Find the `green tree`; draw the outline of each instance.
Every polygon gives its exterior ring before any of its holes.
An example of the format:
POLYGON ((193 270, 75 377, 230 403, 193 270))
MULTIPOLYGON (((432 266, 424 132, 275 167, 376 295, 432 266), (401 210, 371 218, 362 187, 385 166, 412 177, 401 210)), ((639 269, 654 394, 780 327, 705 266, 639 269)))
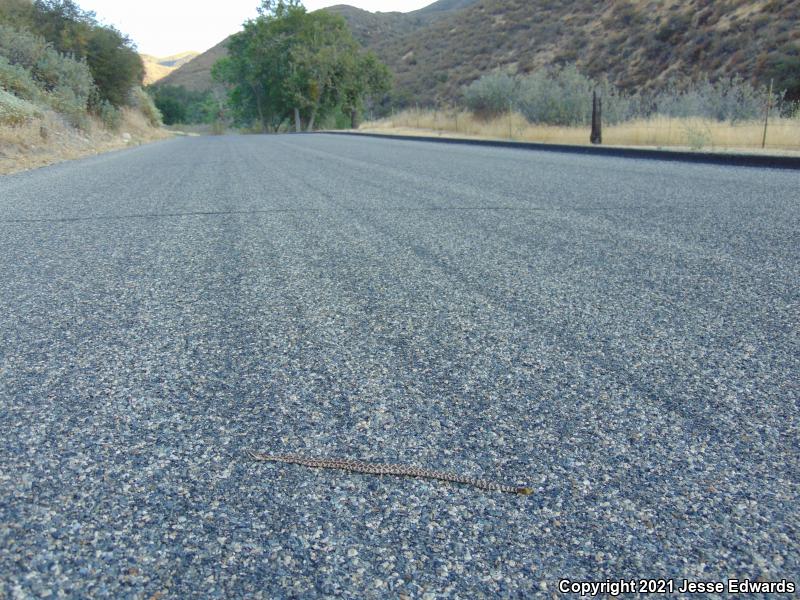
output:
POLYGON ((81 58, 86 58, 89 40, 93 31, 98 25, 93 12, 83 11, 73 0, 36 0, 34 4, 33 27, 36 32, 52 43, 59 52, 81 58))
POLYGON ((359 115, 364 109, 365 102, 372 101, 379 97, 384 96, 390 91, 392 77, 390 71, 372 52, 358 55, 354 64, 348 65, 347 76, 342 87, 342 111, 351 118, 351 128, 357 128, 359 115))
POLYGON ((88 40, 86 52, 86 60, 102 98, 115 106, 120 106, 126 103, 128 95, 132 87, 136 85, 141 85, 144 75, 144 67, 141 59, 128 38, 112 27, 95 27, 88 40))
POLYGON ((29 0, 0 0, 0 23, 12 26, 18 29, 24 28, 27 29, 32 29, 35 12, 35 8, 29 0))
POLYGON ((219 118, 220 108, 212 92, 208 91, 192 91, 180 86, 160 85, 148 86, 147 92, 153 97, 155 105, 162 114, 163 122, 168 125, 177 124, 189 124, 210 123, 219 118))
POLYGON ((784 92, 784 99, 790 101, 795 102, 800 101, 800 42, 793 47, 788 45, 783 48, 773 56, 771 56, 767 64, 767 76, 774 79, 774 89, 780 92, 784 92))
POLYGON ((320 119, 338 109, 342 109, 356 121, 356 113, 363 108, 365 97, 388 92, 390 79, 388 69, 371 54, 363 51, 354 39, 343 18, 323 11, 308 13, 298 0, 269 0, 262 3, 258 18, 245 23, 243 31, 233 36, 228 46, 229 56, 216 64, 212 72, 213 77, 229 86, 229 104, 239 122, 258 121, 262 129, 275 131, 284 123, 293 120, 296 130, 313 130, 320 119))
POLYGON ((0 0, 0 21, 31 32, 42 37, 60 53, 80 61, 86 61, 97 88, 97 92, 92 103, 97 110, 105 100, 116 106, 126 104, 131 88, 141 84, 144 74, 144 67, 133 42, 115 28, 99 24, 93 11, 85 11, 73 0, 36 0, 32 3, 26 0, 0 0))

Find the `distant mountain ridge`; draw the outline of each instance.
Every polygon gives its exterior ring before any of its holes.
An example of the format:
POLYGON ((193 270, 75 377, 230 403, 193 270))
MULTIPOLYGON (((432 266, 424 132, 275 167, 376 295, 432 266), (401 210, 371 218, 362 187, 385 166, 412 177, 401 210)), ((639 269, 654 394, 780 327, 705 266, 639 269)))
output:
MULTIPOLYGON (((377 54, 396 73, 394 100, 400 104, 452 103, 459 97, 462 87, 486 73, 500 69, 524 73, 543 67, 575 63, 580 70, 593 77, 604 77, 628 90, 647 89, 664 84, 670 79, 707 77, 715 79, 736 74, 755 83, 767 83, 771 77, 800 79, 800 0, 614 0, 603 2, 592 0, 441 0, 411 13, 373 13, 343 4, 323 9, 344 16, 358 40, 377 54)), ((226 52, 224 41, 164 78, 161 83, 204 89, 211 87, 210 68, 226 52)))
MULTIPOLYGON (((367 47, 376 46, 381 39, 397 39, 431 23, 449 13, 465 8, 479 0, 439 0, 429 5, 408 13, 393 12, 375 13, 344 4, 321 9, 340 15, 346 19, 357 40, 367 47)), ((214 63, 227 54, 226 44, 227 38, 185 65, 170 73, 160 80, 159 84, 181 86, 193 91, 205 91, 215 86, 211 78, 211 69, 214 63)))
POLYGON ((197 57, 201 53, 191 51, 161 58, 146 54, 140 54, 145 68, 145 84, 150 85, 160 80, 197 57))

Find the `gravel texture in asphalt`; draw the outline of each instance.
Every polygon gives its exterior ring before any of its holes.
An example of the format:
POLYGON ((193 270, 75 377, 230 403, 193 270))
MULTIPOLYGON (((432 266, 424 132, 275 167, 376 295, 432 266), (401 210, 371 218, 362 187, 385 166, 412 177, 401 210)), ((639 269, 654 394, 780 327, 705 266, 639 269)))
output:
POLYGON ((310 135, 183 138, 0 178, 0 597, 287 597, 408 598, 553 596, 561 579, 654 578, 800 580, 800 376, 800 176, 798 172, 644 161, 491 148, 310 135), (247 450, 407 464, 534 487, 526 497, 434 481, 358 474, 251 460, 247 450))

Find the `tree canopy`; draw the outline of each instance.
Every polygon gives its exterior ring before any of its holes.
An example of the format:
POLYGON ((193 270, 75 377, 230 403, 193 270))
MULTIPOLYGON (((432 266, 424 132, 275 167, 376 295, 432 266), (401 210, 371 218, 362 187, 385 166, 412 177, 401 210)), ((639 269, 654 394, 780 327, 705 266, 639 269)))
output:
POLYGON ((344 111, 355 123, 366 99, 387 93, 390 85, 390 72, 372 53, 363 51, 352 35, 342 17, 323 11, 308 13, 298 0, 266 0, 260 7, 258 17, 245 23, 243 30, 232 37, 228 44, 229 55, 215 64, 212 72, 215 79, 227 85, 229 90, 229 106, 240 123, 258 122, 263 130, 275 131, 284 123, 293 121, 296 129, 312 130, 320 119, 336 110, 344 111))
POLYGON ((62 54, 87 63, 97 88, 98 101, 107 101, 116 106, 124 105, 131 87, 142 84, 144 67, 133 42, 129 38, 113 27, 100 24, 92 11, 85 11, 73 0, 0 0, 0 23, 5 23, 19 29, 24 29, 42 37, 62 54))

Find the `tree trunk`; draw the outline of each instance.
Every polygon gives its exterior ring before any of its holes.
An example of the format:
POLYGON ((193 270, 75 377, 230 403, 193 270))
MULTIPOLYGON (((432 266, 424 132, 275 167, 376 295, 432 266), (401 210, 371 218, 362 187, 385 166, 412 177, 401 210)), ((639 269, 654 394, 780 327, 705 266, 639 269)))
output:
POLYGON ((351 129, 358 129, 359 125, 358 112, 354 107, 352 110, 351 108, 351 129))
POLYGON ((311 114, 309 122, 307 127, 307 131, 313 131, 317 111, 317 107, 314 107, 311 114))
POLYGON ((298 133, 302 131, 302 125, 299 108, 295 107, 294 109, 295 131, 298 133))
POLYGON ((262 133, 269 132, 268 125, 264 116, 260 100, 260 95, 255 85, 251 84, 251 88, 254 94, 256 101, 257 110, 258 110, 262 133))

